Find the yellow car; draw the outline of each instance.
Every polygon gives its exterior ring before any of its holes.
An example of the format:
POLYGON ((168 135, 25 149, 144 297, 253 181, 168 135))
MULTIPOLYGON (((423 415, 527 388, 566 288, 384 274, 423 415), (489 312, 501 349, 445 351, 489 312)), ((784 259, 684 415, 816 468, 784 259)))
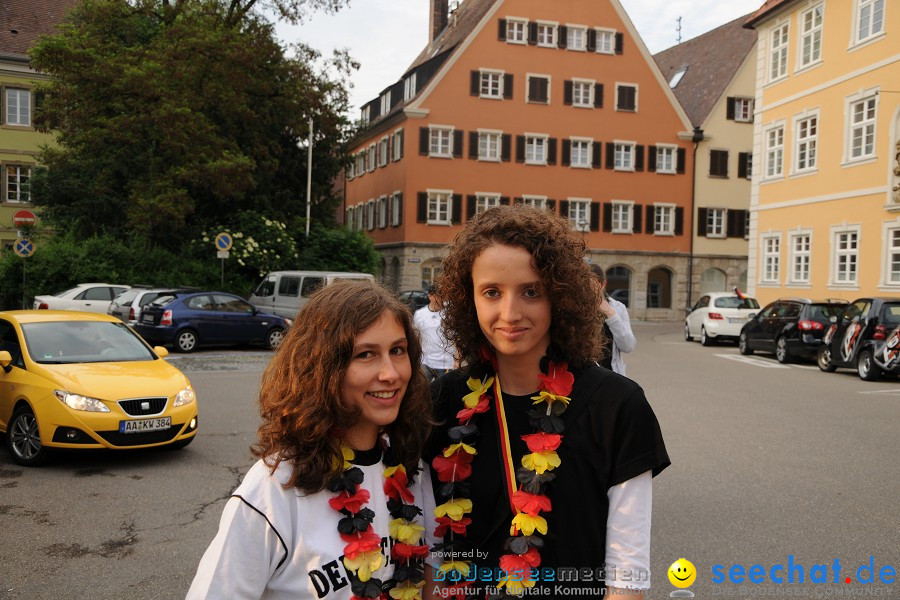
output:
POLYGON ((49 449, 145 448, 159 446, 184 447, 194 439, 198 424, 197 402, 191 383, 183 373, 163 360, 168 351, 161 347, 151 348, 116 317, 85 312, 35 310, 0 312, 0 432, 6 432, 6 444, 15 462, 27 466, 36 466, 46 459, 49 449))

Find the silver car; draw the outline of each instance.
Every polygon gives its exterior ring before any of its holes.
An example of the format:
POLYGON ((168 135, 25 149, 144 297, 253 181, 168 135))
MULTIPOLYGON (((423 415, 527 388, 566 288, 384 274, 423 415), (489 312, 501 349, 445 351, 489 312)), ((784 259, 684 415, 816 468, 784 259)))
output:
POLYGON ((173 292, 172 288, 151 288, 133 287, 122 292, 114 298, 109 307, 107 313, 118 318, 131 327, 139 320, 141 311, 143 307, 162 295, 173 292))

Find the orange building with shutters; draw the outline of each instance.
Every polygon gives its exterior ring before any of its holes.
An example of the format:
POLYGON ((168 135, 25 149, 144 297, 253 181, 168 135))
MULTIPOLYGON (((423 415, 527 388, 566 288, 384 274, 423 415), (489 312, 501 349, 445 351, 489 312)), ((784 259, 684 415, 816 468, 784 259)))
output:
POLYGON ((440 271, 440 261, 462 224, 481 210, 500 204, 531 204, 565 216, 584 237, 592 260, 607 269, 610 290, 639 318, 679 318, 686 303, 687 264, 691 247, 692 175, 695 146, 690 122, 618 1, 466 0, 449 13, 446 0, 431 0, 431 41, 400 79, 363 107, 361 117, 367 128, 352 142, 353 164, 346 174, 345 225, 370 235, 383 258, 381 279, 396 290, 417 289, 429 284, 440 271))

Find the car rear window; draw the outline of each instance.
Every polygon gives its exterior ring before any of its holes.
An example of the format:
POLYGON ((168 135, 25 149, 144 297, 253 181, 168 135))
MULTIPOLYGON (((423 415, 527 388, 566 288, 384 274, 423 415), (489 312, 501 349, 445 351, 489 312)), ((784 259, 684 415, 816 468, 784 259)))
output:
POLYGON ((894 326, 900 325, 900 303, 890 303, 883 306, 879 320, 882 324, 894 326))
POLYGON ((839 317, 846 307, 846 304, 811 304, 809 307, 808 319, 820 322, 828 322, 832 316, 839 317))
POLYGON ((169 293, 161 295, 155 299, 149 304, 159 306, 165 306, 177 300, 177 296, 169 293))
POLYGON ((133 288, 121 292, 114 297, 114 301, 120 305, 131 302, 137 295, 139 290, 133 288))
POLYGON ((730 297, 719 297, 714 300, 714 306, 718 308, 750 309, 755 309, 759 308, 758 302, 752 298, 746 298, 742 299, 735 296, 730 297))

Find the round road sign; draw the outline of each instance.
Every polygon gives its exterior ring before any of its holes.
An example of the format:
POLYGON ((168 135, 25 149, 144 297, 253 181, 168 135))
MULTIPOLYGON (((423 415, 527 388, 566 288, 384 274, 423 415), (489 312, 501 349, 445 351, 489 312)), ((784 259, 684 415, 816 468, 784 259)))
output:
POLYGON ((35 244, 30 240, 26 238, 21 238, 16 240, 13 246, 14 253, 23 258, 31 256, 35 252, 36 248, 35 244))
POLYGON ((20 228, 25 226, 34 225, 36 221, 36 216, 32 211, 25 209, 20 209, 15 212, 13 216, 13 223, 15 227, 20 228))
POLYGON ((215 239, 215 245, 218 251, 227 251, 231 249, 233 242, 232 236, 229 233, 223 232, 217 235, 215 239))

